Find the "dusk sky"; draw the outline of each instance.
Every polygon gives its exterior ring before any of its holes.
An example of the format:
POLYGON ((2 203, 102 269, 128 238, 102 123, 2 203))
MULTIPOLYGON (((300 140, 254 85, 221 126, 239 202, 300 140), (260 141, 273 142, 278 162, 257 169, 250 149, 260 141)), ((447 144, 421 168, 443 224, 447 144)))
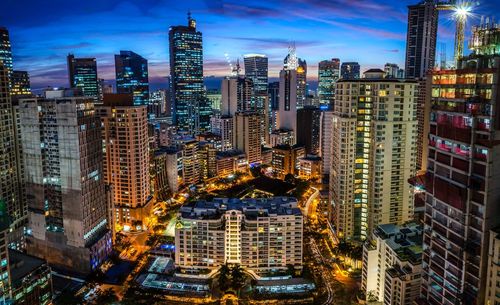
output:
MULTIPOLYGON (((226 52, 233 61, 247 53, 264 53, 270 58, 270 78, 277 75, 290 42, 295 41, 298 56, 306 60, 308 65, 308 80, 314 82, 317 78, 317 65, 319 61, 336 57, 344 61, 358 61, 364 70, 374 67, 382 67, 387 62, 394 62, 404 67, 405 44, 407 20, 407 5, 416 3, 420 0, 278 0, 274 1, 202 0, 139 0, 135 1, 97 0, 68 1, 58 0, 40 1, 2 0, 2 9, 0 13, 0 26, 6 26, 10 32, 15 69, 29 71, 33 90, 48 86, 67 86, 66 54, 73 53, 78 57, 97 57, 99 77, 110 81, 114 80, 114 55, 121 50, 132 50, 149 60, 150 82, 153 88, 165 87, 165 78, 169 73, 168 28, 173 25, 187 24, 186 14, 189 9, 197 22, 197 28, 203 33, 204 51, 204 76, 223 76, 229 74, 229 68, 224 56, 226 52)), ((454 23, 449 12, 442 12, 440 19, 437 54, 439 55, 442 42, 446 43, 448 60, 452 60, 454 23)), ((479 15, 500 17, 500 0, 483 0, 475 11, 476 15, 469 23, 479 23, 479 15)))

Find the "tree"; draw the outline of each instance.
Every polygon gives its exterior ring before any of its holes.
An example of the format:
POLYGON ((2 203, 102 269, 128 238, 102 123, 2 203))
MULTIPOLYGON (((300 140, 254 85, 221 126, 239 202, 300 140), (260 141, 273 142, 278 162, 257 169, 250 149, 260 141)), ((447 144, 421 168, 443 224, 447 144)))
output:
POLYGON ((246 278, 245 274, 242 269, 240 265, 236 265, 232 268, 231 273, 231 287, 239 292, 240 289, 244 287, 246 278))
POLYGON ((229 288, 229 277, 230 269, 227 264, 223 264, 220 268, 219 270, 219 274, 218 279, 219 289, 223 292, 227 291, 229 288))
POLYGON ((295 179, 294 175, 289 173, 290 174, 285 175, 284 180, 286 182, 291 184, 295 184, 295 179))

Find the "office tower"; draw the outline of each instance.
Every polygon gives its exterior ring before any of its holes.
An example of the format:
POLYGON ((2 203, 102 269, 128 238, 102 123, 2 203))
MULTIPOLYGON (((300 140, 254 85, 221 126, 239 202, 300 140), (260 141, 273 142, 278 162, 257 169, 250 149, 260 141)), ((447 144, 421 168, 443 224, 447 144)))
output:
POLYGON ((234 122, 235 118, 230 116, 215 116, 211 118, 212 133, 216 134, 216 135, 220 136, 221 144, 220 151, 225 151, 232 150, 234 146, 234 122))
POLYGON ((333 107, 335 94, 335 85, 340 77, 340 61, 337 57, 330 60, 326 60, 319 62, 318 67, 318 87, 319 105, 325 107, 333 107))
POLYGON ((151 92, 150 98, 148 106, 148 118, 157 118, 162 117, 170 112, 168 108, 169 92, 164 89, 161 89, 151 92))
POLYGON ((122 94, 133 94, 134 105, 147 105, 149 101, 149 91, 148 68, 148 61, 139 55, 131 51, 120 51, 120 54, 115 55, 116 90, 117 93, 122 94))
POLYGON ((183 269, 213 270, 226 263, 238 264, 259 274, 264 274, 272 270, 287 270, 291 267, 296 270, 302 270, 303 244, 303 217, 298 207, 296 198, 284 197, 252 199, 218 198, 211 202, 199 201, 190 203, 181 207, 179 220, 175 232, 175 264, 183 269))
POLYGON ((435 59, 436 44, 438 23, 438 10, 436 6, 436 1, 432 0, 423 0, 418 4, 408 6, 408 21, 405 66, 405 74, 406 78, 421 78, 425 77, 427 71, 434 67, 435 59))
POLYGON ((19 100, 19 115, 23 157, 26 173, 25 179, 29 206, 29 235, 27 239, 28 254, 43 258, 51 265, 79 274, 88 274, 95 270, 106 260, 112 249, 110 224, 107 218, 108 208, 107 198, 103 177, 101 123, 95 112, 93 99, 82 97, 63 97, 56 98, 29 98, 19 100))
POLYGON ((13 62, 12 57, 11 46, 8 29, 4 27, 0 27, 0 62, 3 62, 3 65, 7 71, 7 77, 10 77, 12 73, 13 69, 13 62))
POLYGON ((254 85, 251 79, 241 76, 236 76, 234 77, 227 77, 222 80, 221 87, 221 115, 226 116, 234 116, 237 111, 257 111, 254 96, 254 85))
POLYGON ((75 58, 73 54, 69 54, 67 57, 67 61, 69 82, 69 88, 75 88, 80 89, 83 95, 87 97, 92 97, 96 101, 100 98, 99 85, 99 81, 97 75, 97 66, 95 58, 75 58))
POLYGON ((344 79, 359 79, 360 77, 360 65, 356 62, 343 62, 341 65, 341 78, 344 79))
POLYGON ((182 160, 182 181, 184 185, 188 186, 196 184, 200 181, 201 172, 200 171, 200 162, 198 153, 199 149, 199 142, 191 137, 187 136, 175 139, 175 143, 178 148, 181 152, 182 160))
POLYGON ((391 63, 386 63, 384 66, 385 77, 388 78, 404 78, 404 70, 400 68, 399 67, 397 64, 391 63))
POLYGON ((222 97, 221 90, 215 89, 208 89, 206 92, 206 96, 209 100, 212 108, 213 113, 218 113, 221 111, 222 97))
POLYGON ((417 82, 384 78, 384 70, 372 69, 365 72, 363 79, 342 79, 337 84, 336 103, 333 116, 331 164, 330 179, 330 196, 334 209, 333 217, 338 234, 342 237, 359 240, 368 238, 373 228, 380 224, 400 224, 408 220, 413 216, 412 189, 406 181, 415 175, 416 107, 415 103, 417 82))
POLYGON ((500 192, 500 153, 498 113, 495 109, 499 102, 500 50, 491 46, 490 41, 498 41, 500 34, 499 26, 491 23, 472 28, 472 38, 469 44, 474 53, 459 60, 456 69, 435 71, 432 75, 432 99, 431 103, 428 162, 426 175, 421 178, 424 184, 419 186, 425 189, 424 271, 422 289, 421 293, 429 304, 485 304, 485 292, 487 288, 487 260, 489 244, 489 231, 500 225, 500 192))
POLYGON ((367 301, 371 299, 372 301, 381 302, 385 305, 392 305, 396 304, 405 305, 413 305, 419 294, 422 266, 422 247, 423 229, 420 224, 412 223, 409 223, 399 226, 392 224, 383 224, 376 227, 369 241, 363 244, 362 290, 367 297, 367 301))
POLYGON ((261 147, 260 124, 260 117, 258 113, 254 112, 238 112, 235 117, 234 142, 234 148, 242 151, 246 154, 248 162, 251 166, 252 163, 261 162, 261 147))
POLYGON ((156 200, 165 201, 169 199, 170 192, 169 188, 168 179, 168 171, 173 169, 169 168, 168 159, 167 154, 169 150, 167 147, 161 147, 154 151, 153 161, 152 161, 150 173, 151 177, 151 184, 153 188, 153 192, 156 200))
POLYGON ((272 166, 275 173, 278 177, 282 179, 288 174, 297 175, 299 171, 300 164, 299 160, 307 155, 303 146, 296 145, 292 146, 284 144, 273 147, 272 162, 272 166))
POLYGON ((52 280, 51 269, 45 260, 40 259, 34 256, 28 255, 19 251, 9 249, 8 259, 11 272, 11 294, 15 300, 14 304, 39 305, 47 305, 52 304, 53 291, 52 290, 52 280))
POLYGON ((204 99, 202 33, 196 30, 196 21, 188 14, 188 26, 175 26, 170 28, 169 33, 170 57, 171 91, 172 95, 173 113, 174 124, 176 124, 180 130, 186 131, 193 134, 208 131, 210 115, 207 111, 212 109, 208 99, 204 99))
POLYGON ((11 95, 14 96, 27 96, 31 95, 31 91, 29 75, 27 71, 19 71, 15 70, 12 72, 11 79, 11 95))
POLYGON ((244 54, 244 59, 245 77, 250 79, 253 83, 254 87, 254 91, 256 95, 262 94, 267 95, 268 87, 268 59, 266 55, 258 54, 244 54))
POLYGON ((274 147, 280 145, 288 145, 292 146, 295 145, 296 141, 296 136, 294 132, 294 131, 286 129, 277 129, 272 131, 270 135, 270 143, 271 147, 274 147))
POLYGON ((271 132, 279 127, 277 126, 278 122, 278 118, 279 100, 279 82, 273 82, 269 84, 268 94, 269 96, 269 108, 268 112, 269 116, 269 132, 271 132))
POLYGON ((218 141, 200 141, 198 138, 199 144, 198 156, 200 167, 200 179, 203 181, 216 176, 216 154, 218 150, 218 141))
POLYGON ((115 207, 115 222, 126 230, 137 228, 131 224, 143 225, 148 213, 151 206, 149 167, 149 146, 147 116, 147 105, 137 105, 132 94, 111 94, 104 96, 103 104, 97 106, 96 112, 101 120, 102 128, 102 137, 104 157, 104 167, 103 178, 105 183, 113 186, 113 200, 115 207))
POLYGON ((500 295, 497 291, 500 286, 500 227, 497 227, 489 231, 488 263, 487 266, 487 274, 486 272, 487 280, 485 298, 486 301, 485 304, 500 304, 500 295))
POLYGON ((296 135, 297 139, 296 142, 297 144, 305 147, 307 154, 319 154, 320 144, 320 117, 321 113, 319 109, 313 106, 305 106, 305 107, 297 111, 297 130, 296 135))
POLYGON ((297 72, 297 109, 301 109, 302 108, 306 105, 307 89, 307 66, 306 61, 299 58, 298 59, 298 65, 296 70, 297 72))
POLYGON ((9 233, 9 247, 18 249, 24 247, 24 236, 27 220, 27 212, 26 201, 24 200, 21 177, 19 172, 20 168, 18 150, 18 144, 17 139, 15 113, 13 110, 9 85, 8 70, 0 63, 0 109, 2 116, 0 123, 0 158, 2 161, 0 163, 0 202, 4 202, 7 206, 7 214, 12 217, 11 229, 13 230, 9 233))
POLYGON ((297 132, 297 101, 298 97, 297 92, 297 70, 281 70, 280 73, 279 98, 278 121, 278 129, 285 129, 297 132))
POLYGON ((322 175, 328 175, 330 174, 332 154, 332 133, 333 125, 332 127, 333 121, 333 110, 321 111, 320 118, 320 156, 322 159, 322 175))

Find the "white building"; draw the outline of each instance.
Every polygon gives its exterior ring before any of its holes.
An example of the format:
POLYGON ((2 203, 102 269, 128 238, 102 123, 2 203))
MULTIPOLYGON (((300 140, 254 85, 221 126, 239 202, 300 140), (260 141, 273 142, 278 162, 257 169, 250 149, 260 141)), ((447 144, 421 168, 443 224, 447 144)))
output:
POLYGON ((232 150, 234 146, 234 117, 228 116, 212 116, 211 119, 212 134, 213 133, 221 137, 221 151, 225 151, 232 150))
POLYGON ((180 211, 175 233, 175 264, 181 268, 191 270, 215 269, 225 263, 234 263, 250 269, 257 273, 278 269, 287 270, 291 264, 296 270, 302 270, 303 242, 303 217, 295 198, 283 197, 248 199, 238 199, 218 198, 211 202, 199 201, 183 206, 180 211))
POLYGON ((322 159, 322 175, 329 175, 330 173, 332 154, 332 131, 333 115, 333 111, 322 111, 320 117, 320 156, 322 159))
POLYGON ((368 300, 382 302, 386 305, 413 305, 413 301, 419 296, 422 267, 422 226, 415 223, 408 223, 402 226, 398 226, 391 224, 379 225, 374 231, 371 239, 364 244, 363 251, 362 290, 366 295, 368 300))
POLYGON ((372 229, 378 225, 386 223, 401 224, 413 217, 413 204, 412 187, 406 182, 416 174, 416 151, 415 146, 417 134, 416 105, 416 94, 417 82, 409 80, 383 79, 384 71, 377 69, 365 71, 365 79, 339 80, 337 87, 332 130, 332 154, 330 177, 330 199, 333 205, 333 219, 339 235, 360 240, 368 238, 372 229))

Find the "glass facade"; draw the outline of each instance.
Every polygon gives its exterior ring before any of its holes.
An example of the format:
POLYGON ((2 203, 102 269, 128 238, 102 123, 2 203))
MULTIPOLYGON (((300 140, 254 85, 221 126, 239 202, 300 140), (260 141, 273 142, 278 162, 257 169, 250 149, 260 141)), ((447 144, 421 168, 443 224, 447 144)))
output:
POLYGON ((335 90, 335 85, 337 81, 340 77, 340 60, 337 58, 333 58, 335 59, 320 61, 318 69, 318 91, 319 101, 320 105, 333 106, 334 102, 335 90))
POLYGON ((141 56, 131 51, 120 51, 120 55, 115 55, 115 63, 116 79, 117 93, 124 93, 133 94, 134 105, 147 105, 149 101, 148 61, 141 56))

